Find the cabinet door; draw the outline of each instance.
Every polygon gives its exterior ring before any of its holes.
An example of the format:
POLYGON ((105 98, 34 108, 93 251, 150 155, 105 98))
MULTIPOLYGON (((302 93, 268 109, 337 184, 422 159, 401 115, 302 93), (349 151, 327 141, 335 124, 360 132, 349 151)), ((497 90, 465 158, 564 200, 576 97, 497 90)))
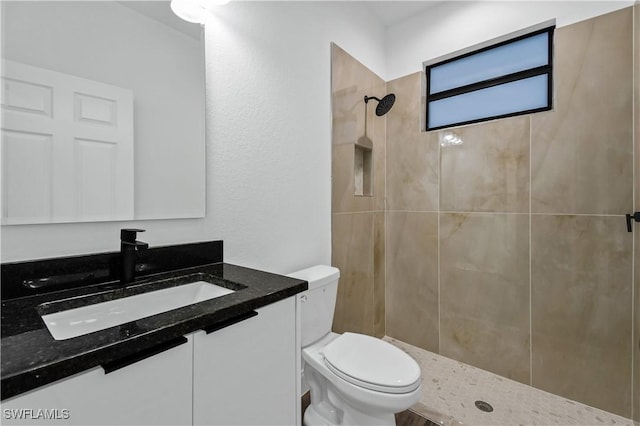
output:
POLYGON ((199 332, 194 335, 194 387, 193 420, 196 425, 291 425, 296 424, 296 405, 300 402, 296 396, 296 383, 298 379, 296 372, 295 301, 292 297, 256 310, 258 315, 211 333, 199 332))
POLYGON ((190 337, 187 342, 106 374, 103 368, 99 367, 62 380, 2 402, 2 425, 44 424, 54 425, 192 425, 192 341, 190 337))

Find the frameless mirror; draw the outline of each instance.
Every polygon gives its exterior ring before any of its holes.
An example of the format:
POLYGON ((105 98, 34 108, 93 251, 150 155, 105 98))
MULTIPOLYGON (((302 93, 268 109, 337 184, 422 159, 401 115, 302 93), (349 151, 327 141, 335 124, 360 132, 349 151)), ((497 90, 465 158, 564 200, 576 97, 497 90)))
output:
POLYGON ((2 225, 21 224, 204 217, 205 211, 205 128, 204 121, 205 95, 204 46, 201 26, 187 23, 173 15, 168 1, 2 1, 2 113, 1 134, 2 156, 2 225))

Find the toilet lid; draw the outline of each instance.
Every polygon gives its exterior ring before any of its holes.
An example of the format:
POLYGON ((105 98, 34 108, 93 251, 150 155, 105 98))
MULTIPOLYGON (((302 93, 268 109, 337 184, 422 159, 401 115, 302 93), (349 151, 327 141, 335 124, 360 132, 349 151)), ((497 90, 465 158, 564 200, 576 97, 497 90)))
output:
POLYGON ((400 349, 382 340, 365 335, 353 333, 344 333, 326 346, 323 350, 325 363, 332 372, 348 382, 368 389, 390 393, 407 393, 416 389, 420 384, 420 368, 412 358, 400 349))

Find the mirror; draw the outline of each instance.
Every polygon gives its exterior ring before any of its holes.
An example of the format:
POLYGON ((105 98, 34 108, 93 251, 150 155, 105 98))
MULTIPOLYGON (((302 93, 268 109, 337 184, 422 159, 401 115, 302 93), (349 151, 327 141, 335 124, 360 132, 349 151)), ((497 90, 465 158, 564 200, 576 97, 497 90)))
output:
POLYGON ((203 34, 200 25, 189 24, 174 16, 167 1, 2 1, 2 113, 1 134, 2 156, 2 225, 20 224, 205 217, 205 80, 203 34))

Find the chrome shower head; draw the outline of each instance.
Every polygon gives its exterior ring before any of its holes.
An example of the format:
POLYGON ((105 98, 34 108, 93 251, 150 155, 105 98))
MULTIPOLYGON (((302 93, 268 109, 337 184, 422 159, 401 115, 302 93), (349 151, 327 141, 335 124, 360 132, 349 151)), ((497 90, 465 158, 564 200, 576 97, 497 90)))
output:
POLYGON ((374 97, 370 97, 365 95, 364 100, 366 104, 371 98, 379 102, 376 108, 376 115, 381 116, 385 115, 391 109, 394 104, 395 100, 395 94, 392 93, 385 96, 381 99, 374 97))

